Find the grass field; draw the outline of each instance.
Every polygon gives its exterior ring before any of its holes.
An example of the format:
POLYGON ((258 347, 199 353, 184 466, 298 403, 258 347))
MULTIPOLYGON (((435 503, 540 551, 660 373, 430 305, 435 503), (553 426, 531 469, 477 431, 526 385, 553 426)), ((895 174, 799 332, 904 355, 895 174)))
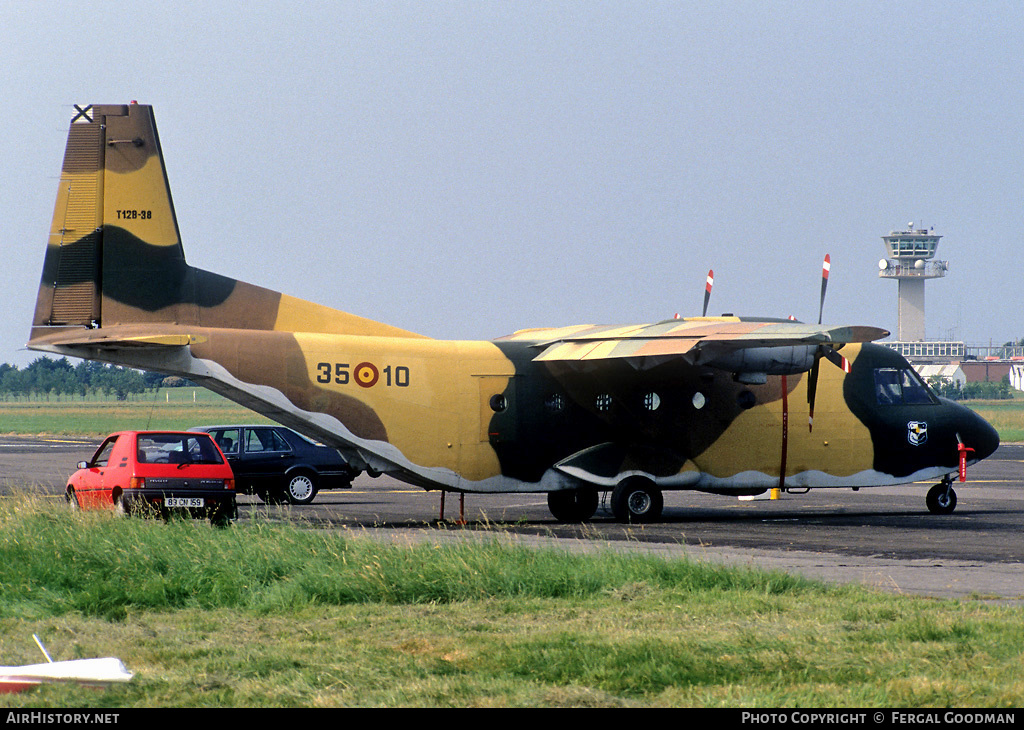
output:
POLYGON ((1009 400, 981 401, 967 401, 963 403, 986 419, 999 433, 1001 441, 1007 443, 1020 442, 1024 441, 1024 392, 1009 400))
POLYGON ((168 388, 140 396, 133 400, 119 401, 112 397, 71 398, 60 401, 0 401, 0 433, 23 434, 42 434, 101 437, 118 430, 185 429, 193 426, 227 423, 266 423, 268 419, 203 388, 168 388))
POLYGON ((55 659, 116 655, 136 674, 129 684, 102 691, 58 685, 0 698, 0 707, 253 707, 310 706, 465 707, 644 706, 811 707, 1020 707, 1024 699, 1024 611, 1015 607, 892 596, 856 587, 830 587, 793 576, 616 553, 583 556, 513 546, 499 535, 441 545, 392 545, 361 535, 329 533, 259 519, 220 530, 198 521, 161 522, 55 510, 51 502, 17 496, 0 501, 0 647, 5 665, 41 660, 31 634, 38 634, 55 659))

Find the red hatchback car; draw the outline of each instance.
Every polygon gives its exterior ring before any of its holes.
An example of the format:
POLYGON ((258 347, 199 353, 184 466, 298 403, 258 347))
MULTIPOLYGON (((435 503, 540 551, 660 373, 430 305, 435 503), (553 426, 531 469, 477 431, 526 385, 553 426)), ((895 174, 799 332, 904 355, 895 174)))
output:
POLYGON ((178 510, 209 517, 213 523, 223 523, 236 517, 235 482, 231 468, 220 449, 208 434, 193 432, 145 432, 127 431, 112 434, 104 441, 90 461, 80 463, 68 482, 66 496, 71 507, 87 509, 110 509, 125 512, 152 512, 165 516, 178 510))

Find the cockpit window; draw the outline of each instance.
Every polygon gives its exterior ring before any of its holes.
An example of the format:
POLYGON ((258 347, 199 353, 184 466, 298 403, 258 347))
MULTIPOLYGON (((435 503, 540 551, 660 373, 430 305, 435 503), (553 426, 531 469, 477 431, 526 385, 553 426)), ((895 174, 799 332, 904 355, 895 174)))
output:
POLYGON ((902 390, 904 403, 913 404, 930 404, 936 402, 934 397, 930 389, 913 369, 906 369, 901 371, 902 379, 902 390))
POLYGON ((886 405, 921 404, 932 404, 936 401, 930 390, 913 369, 879 368, 874 371, 876 397, 879 404, 886 405))

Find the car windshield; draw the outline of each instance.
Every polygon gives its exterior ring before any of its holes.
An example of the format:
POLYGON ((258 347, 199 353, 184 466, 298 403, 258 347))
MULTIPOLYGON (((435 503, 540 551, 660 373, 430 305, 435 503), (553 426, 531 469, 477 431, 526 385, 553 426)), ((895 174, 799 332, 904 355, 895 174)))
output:
POLYGON ((137 438, 137 459, 138 463, 163 464, 223 464, 222 457, 207 434, 193 433, 187 434, 155 433, 153 434, 140 434, 137 438))
POLYGON ((292 435, 306 444, 313 446, 322 446, 323 444, 308 437, 296 431, 291 431, 292 435))

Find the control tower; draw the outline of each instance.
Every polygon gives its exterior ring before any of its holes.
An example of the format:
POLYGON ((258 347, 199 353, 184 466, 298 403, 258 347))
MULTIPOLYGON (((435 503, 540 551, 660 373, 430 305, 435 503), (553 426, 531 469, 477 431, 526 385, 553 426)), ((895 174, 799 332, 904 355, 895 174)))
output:
POLYGON ((944 277, 948 267, 947 261, 934 260, 940 236, 934 234, 933 230, 917 229, 910 223, 907 230, 890 232, 888 236, 882 236, 888 256, 879 261, 879 277, 898 280, 898 340, 904 342, 925 340, 925 292, 924 287, 926 279, 944 277))

